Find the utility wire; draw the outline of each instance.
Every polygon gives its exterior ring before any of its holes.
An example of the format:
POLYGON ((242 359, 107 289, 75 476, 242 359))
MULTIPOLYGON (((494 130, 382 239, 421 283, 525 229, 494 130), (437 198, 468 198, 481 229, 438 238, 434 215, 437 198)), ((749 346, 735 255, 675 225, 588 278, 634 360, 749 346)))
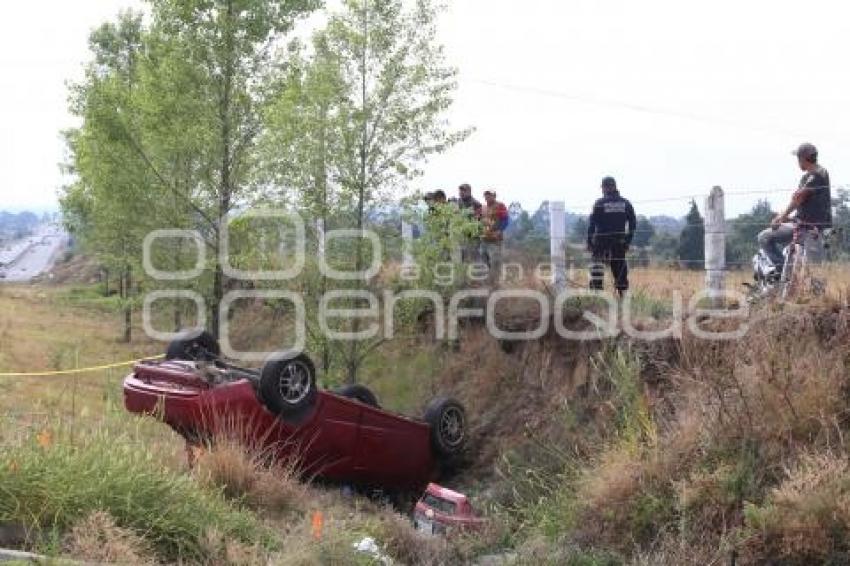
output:
POLYGON ((706 116, 685 112, 652 107, 625 101, 594 96, 581 95, 529 86, 504 83, 490 80, 470 79, 470 81, 482 85, 514 91, 567 100, 580 103, 609 108, 618 108, 651 115, 677 118, 704 123, 709 125, 729 127, 742 130, 796 138, 801 137, 798 133, 776 128, 752 124, 746 124, 714 116, 706 116))

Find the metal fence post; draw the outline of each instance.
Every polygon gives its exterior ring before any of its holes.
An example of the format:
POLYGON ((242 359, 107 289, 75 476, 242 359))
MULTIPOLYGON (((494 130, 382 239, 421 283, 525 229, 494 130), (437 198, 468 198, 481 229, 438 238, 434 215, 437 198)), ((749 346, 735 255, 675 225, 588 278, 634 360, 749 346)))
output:
POLYGON ((721 187, 715 186, 706 200, 705 213, 705 256, 706 288, 712 295, 712 304, 716 307, 723 307, 723 296, 725 285, 726 264, 725 251, 726 229, 725 216, 724 193, 721 187))
POLYGON ((557 294, 566 289, 565 256, 566 228, 565 223, 565 203, 562 201, 550 201, 549 206, 550 228, 550 256, 553 272, 553 286, 557 294))

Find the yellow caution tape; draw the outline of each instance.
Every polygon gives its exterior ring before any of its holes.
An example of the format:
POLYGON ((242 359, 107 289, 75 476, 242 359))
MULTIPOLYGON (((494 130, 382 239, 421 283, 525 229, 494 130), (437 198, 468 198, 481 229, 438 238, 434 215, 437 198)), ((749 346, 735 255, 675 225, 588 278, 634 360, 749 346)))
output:
POLYGON ((128 366, 147 360, 161 359, 165 356, 159 355, 123 362, 91 367, 66 370, 39 372, 28 372, 0 373, 0 377, 23 377, 52 376, 77 374, 128 366))

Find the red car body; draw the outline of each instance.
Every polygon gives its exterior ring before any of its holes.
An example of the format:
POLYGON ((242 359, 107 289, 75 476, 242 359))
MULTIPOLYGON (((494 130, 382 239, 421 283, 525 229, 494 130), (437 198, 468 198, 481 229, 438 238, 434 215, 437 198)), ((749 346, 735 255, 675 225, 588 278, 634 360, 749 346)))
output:
POLYGON ((417 530, 430 534, 444 534, 453 530, 477 530, 484 526, 485 520, 477 515, 467 497, 460 493, 430 482, 427 487, 424 494, 417 503, 414 510, 414 523, 417 530))
POLYGON ((255 386, 247 379, 212 383, 202 377, 202 370, 192 361, 139 362, 124 382, 124 404, 131 413, 156 415, 191 442, 214 437, 225 427, 245 432, 280 458, 295 458, 306 476, 392 489, 420 489, 438 474, 438 465, 430 443, 431 427, 426 423, 388 412, 327 391, 318 391, 315 402, 296 418, 282 418, 272 413, 258 400, 255 386))

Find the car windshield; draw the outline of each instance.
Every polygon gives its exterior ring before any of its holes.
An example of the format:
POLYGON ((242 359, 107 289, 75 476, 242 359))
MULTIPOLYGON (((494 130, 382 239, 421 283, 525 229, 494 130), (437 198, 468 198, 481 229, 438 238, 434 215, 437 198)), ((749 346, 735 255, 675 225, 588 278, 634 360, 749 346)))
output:
POLYGON ((448 515, 454 515, 456 510, 456 505, 455 503, 426 493, 423 499, 423 501, 426 505, 443 514, 448 515))

